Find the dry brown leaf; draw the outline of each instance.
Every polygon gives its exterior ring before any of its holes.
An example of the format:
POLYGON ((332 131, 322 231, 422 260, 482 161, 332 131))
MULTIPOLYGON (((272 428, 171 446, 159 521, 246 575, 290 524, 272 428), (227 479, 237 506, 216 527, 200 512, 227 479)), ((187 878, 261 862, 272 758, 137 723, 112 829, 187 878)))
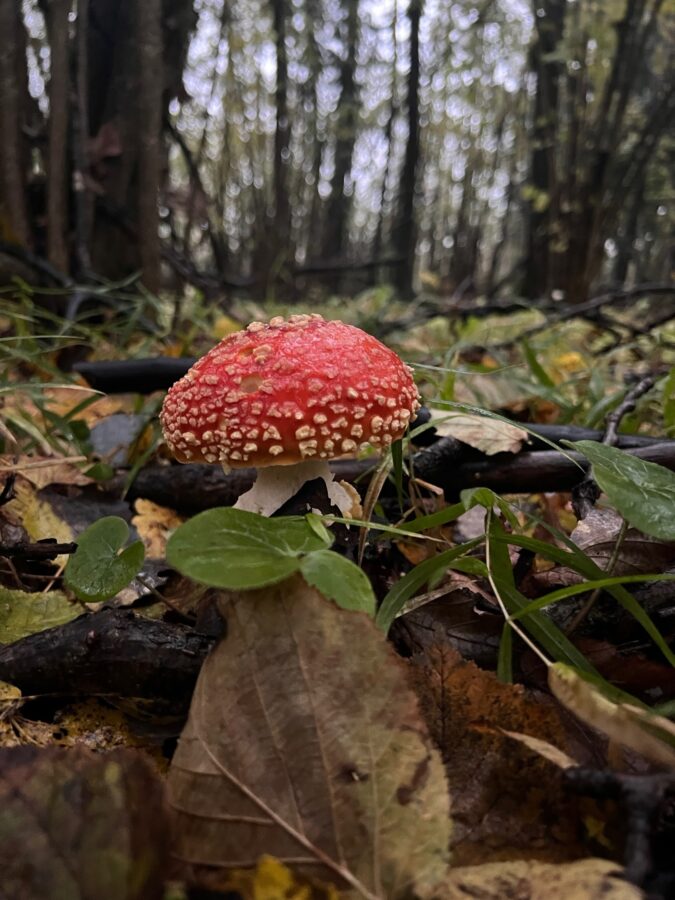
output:
POLYGON ((227 635, 206 660, 198 680, 189 717, 172 763, 169 779, 171 799, 177 814, 176 857, 188 863, 225 867, 254 865, 261 855, 270 854, 324 881, 347 885, 361 897, 407 897, 413 887, 424 897, 445 874, 450 830, 448 793, 439 755, 431 743, 406 680, 405 667, 368 617, 339 609, 297 577, 262 590, 226 597, 219 606, 227 621, 227 635))
MULTIPOLYGON (((623 539, 613 571, 615 576, 651 573, 658 573, 675 564, 675 542, 663 542, 634 528, 630 528, 623 539)), ((571 536, 571 540, 604 570, 612 558, 623 521, 622 517, 610 508, 594 508, 583 520, 579 521, 571 536)))
POLYGON ((132 524, 136 529, 145 547, 146 557, 150 559, 165 559, 166 544, 170 533, 185 520, 173 510, 159 505, 151 501, 138 498, 134 504, 136 512, 132 519, 132 524))
POLYGON ((563 789, 561 773, 549 762, 500 733, 498 729, 526 733, 554 745, 582 764, 592 764, 595 758, 581 739, 575 739, 563 720, 564 713, 547 696, 528 691, 521 686, 500 683, 494 675, 462 660, 457 652, 441 646, 428 651, 413 669, 414 681, 427 722, 443 754, 453 800, 453 860, 461 865, 505 859, 534 857, 554 863, 586 855, 587 850, 580 841, 578 801, 563 789))
POLYGON ((486 416, 443 412, 434 410, 431 414, 437 433, 444 436, 452 437, 479 450, 488 456, 503 452, 517 453, 521 448, 523 443, 528 440, 528 433, 515 425, 486 416))
MULTIPOLYGON (((19 458, 18 463, 13 456, 0 455, 0 478, 7 473, 14 472, 22 479, 26 480, 38 490, 50 484, 73 485, 83 486, 92 482, 72 460, 56 458, 35 456, 19 458)), ((85 457, 78 457, 80 461, 85 457)))
POLYGON ((575 767, 579 764, 572 758, 547 741, 542 740, 531 735, 518 732, 501 729, 504 734, 513 739, 519 742, 544 758, 551 762, 559 768, 564 770, 575 767))
POLYGON ((622 871, 615 863, 602 859, 586 859, 580 861, 558 865, 547 864, 535 861, 510 861, 453 869, 446 885, 439 893, 439 900, 610 900, 639 900, 645 895, 638 888, 621 879, 622 871))

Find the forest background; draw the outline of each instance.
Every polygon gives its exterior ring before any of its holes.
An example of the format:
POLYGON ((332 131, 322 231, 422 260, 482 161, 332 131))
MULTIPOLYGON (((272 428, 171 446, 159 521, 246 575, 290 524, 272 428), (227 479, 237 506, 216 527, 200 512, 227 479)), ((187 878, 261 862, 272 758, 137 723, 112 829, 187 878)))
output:
MULTIPOLYGON (((7 0, 0 5, 3 51, 0 61, 0 282, 17 276, 53 286, 124 279, 139 272, 148 291, 197 292, 226 306, 234 291, 260 299, 355 294, 373 284, 391 283, 404 298, 424 290, 462 301, 500 297, 582 303, 599 290, 668 281, 673 271, 673 157, 675 8, 670 0, 495 0, 445 3, 438 0, 126 0, 7 0)), ((54 301, 62 314, 72 298, 54 301)))

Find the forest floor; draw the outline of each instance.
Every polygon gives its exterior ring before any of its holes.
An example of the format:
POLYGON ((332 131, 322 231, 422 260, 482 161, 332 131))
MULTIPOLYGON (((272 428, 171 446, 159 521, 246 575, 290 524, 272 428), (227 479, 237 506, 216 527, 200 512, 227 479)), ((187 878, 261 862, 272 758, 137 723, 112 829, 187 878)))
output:
POLYGON ((235 896, 268 900, 284 897, 654 897, 672 897, 675 773, 675 331, 640 297, 578 314, 562 309, 468 312, 431 296, 406 307, 381 287, 356 298, 301 309, 241 303, 223 314, 194 299, 178 311, 122 293, 104 314, 67 323, 39 308, 28 293, 0 305, 2 366, 0 540, 0 859, 7 898, 47 896, 123 898, 235 896), (412 365, 425 407, 399 452, 340 462, 336 469, 360 491, 364 517, 348 526, 337 519, 314 484, 271 519, 249 520, 230 508, 251 475, 172 462, 157 422, 166 387, 197 357, 249 320, 302 311, 343 318, 381 337, 412 365))

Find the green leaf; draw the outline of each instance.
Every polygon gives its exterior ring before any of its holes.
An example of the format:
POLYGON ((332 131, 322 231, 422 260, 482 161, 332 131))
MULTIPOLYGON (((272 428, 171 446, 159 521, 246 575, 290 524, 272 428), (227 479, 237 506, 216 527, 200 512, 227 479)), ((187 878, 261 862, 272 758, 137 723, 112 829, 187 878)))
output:
POLYGON ((391 448, 394 481, 396 488, 398 504, 401 511, 404 507, 403 502, 403 445, 401 440, 397 440, 392 443, 391 448))
POLYGON ((453 561, 465 554, 482 542, 484 538, 480 537, 443 552, 436 556, 423 562, 414 568, 395 584, 384 598, 376 616, 376 622, 386 633, 397 615, 411 597, 436 574, 441 573, 450 566, 453 561))
MULTIPOLYGON (((528 601, 515 585, 507 544, 511 542, 511 535, 506 534, 500 522, 495 516, 491 516, 488 533, 489 567, 493 586, 504 604, 508 613, 513 614, 521 610, 527 605, 528 601)), ((550 619, 540 612, 534 612, 522 618, 522 625, 543 649, 556 661, 566 662, 585 672, 596 672, 586 658, 550 619)))
POLYGON ((497 665, 497 676, 500 681, 504 683, 513 683, 513 630, 509 623, 505 621, 500 640, 497 665))
MULTIPOLYGON (((591 559, 578 548, 563 534, 553 530, 556 535, 570 546, 570 550, 564 550, 540 540, 521 535, 497 535, 496 539, 513 545, 532 550, 562 565, 573 569, 589 580, 603 580, 607 577, 605 572, 591 559)), ((637 600, 623 586, 608 584, 606 589, 638 622, 654 641, 670 664, 675 666, 675 656, 659 631, 637 600)))
POLYGON ((31 634, 64 624, 82 614, 83 610, 79 605, 70 601, 62 591, 50 591, 46 593, 32 593, 0 587, 0 644, 7 644, 21 639, 31 634))
POLYGON ((362 569, 348 559, 328 549, 320 549, 310 553, 301 560, 300 570, 306 582, 319 590, 322 595, 331 600, 344 609, 366 612, 372 618, 375 614, 376 599, 370 581, 362 569))
POLYGON ((136 541, 125 549, 121 550, 128 537, 129 531, 127 523, 119 517, 112 516, 102 518, 84 531, 76 541, 78 548, 76 552, 69 560, 64 573, 65 583, 79 599, 87 602, 104 600, 113 596, 129 584, 141 569, 144 559, 144 547, 141 541, 136 541))
POLYGON ((569 444, 581 452, 591 462, 593 477, 619 513, 633 526, 648 534, 663 540, 675 540, 675 473, 657 464, 643 460, 616 448, 585 440, 569 444))
POLYGON ((267 518, 247 511, 230 508, 216 508, 199 514, 180 526, 168 541, 166 555, 168 563, 180 572, 196 581, 212 586, 232 590, 248 590, 281 581, 300 569, 302 556, 316 550, 326 549, 332 540, 327 531, 319 533, 315 521, 302 517, 267 518))

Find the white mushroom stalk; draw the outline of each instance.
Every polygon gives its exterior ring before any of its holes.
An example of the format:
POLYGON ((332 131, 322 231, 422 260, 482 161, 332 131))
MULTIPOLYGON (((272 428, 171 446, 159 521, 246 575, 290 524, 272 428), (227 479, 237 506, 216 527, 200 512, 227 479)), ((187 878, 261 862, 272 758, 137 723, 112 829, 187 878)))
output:
POLYGON ((304 484, 315 479, 322 479, 325 485, 327 494, 332 505, 339 509, 342 516, 351 518, 360 515, 360 505, 358 492, 346 482, 335 482, 333 473, 327 461, 319 460, 281 466, 272 465, 260 469, 254 485, 237 499, 235 508, 270 516, 298 493, 304 484))

